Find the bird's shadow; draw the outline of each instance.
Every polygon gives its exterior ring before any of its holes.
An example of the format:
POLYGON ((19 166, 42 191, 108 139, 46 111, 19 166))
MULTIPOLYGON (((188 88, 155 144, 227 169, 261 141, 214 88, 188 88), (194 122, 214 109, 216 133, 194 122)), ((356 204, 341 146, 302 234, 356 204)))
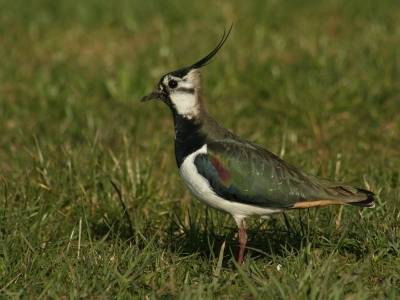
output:
MULTIPOLYGON (((225 268, 237 253, 238 247, 237 228, 229 216, 206 209, 206 213, 196 210, 184 213, 172 213, 161 228, 149 220, 140 225, 140 235, 146 239, 135 238, 138 234, 133 233, 131 224, 128 224, 127 218, 122 217, 109 226, 103 223, 92 226, 92 232, 98 237, 103 239, 107 235, 106 239, 134 244, 141 249, 147 246, 145 240, 150 240, 156 235, 160 235, 160 243, 156 246, 182 257, 189 256, 196 254, 203 257, 205 262, 217 262, 222 246, 225 242, 224 259, 225 268), (180 218, 185 215, 185 222, 180 218)), ((284 212, 261 222, 249 222, 246 230, 248 237, 246 256, 255 261, 268 259, 276 261, 287 256, 299 253, 311 243, 313 248, 323 247, 314 241, 316 236, 320 240, 330 240, 340 232, 336 230, 326 232, 306 225, 308 220, 303 216, 311 217, 305 212, 289 219, 284 212)), ((357 246, 351 250, 357 256, 362 255, 357 246)))
MULTIPOLYGON (((237 236, 238 228, 234 226, 227 226, 215 221, 215 218, 207 218, 207 212, 205 218, 190 214, 185 226, 178 217, 171 219, 168 237, 170 237, 168 244, 170 250, 181 255, 189 255, 195 253, 202 255, 205 260, 216 260, 220 253, 222 244, 225 244, 224 261, 229 261, 231 257, 236 255, 239 246, 237 236)), ((285 222, 277 222, 277 218, 273 218, 259 222, 253 222, 246 230, 248 236, 247 253, 255 260, 270 257, 284 256, 288 253, 298 252, 307 245, 310 234, 309 228, 305 231, 305 225, 301 219, 297 222, 297 226, 292 226, 284 214, 285 222)))

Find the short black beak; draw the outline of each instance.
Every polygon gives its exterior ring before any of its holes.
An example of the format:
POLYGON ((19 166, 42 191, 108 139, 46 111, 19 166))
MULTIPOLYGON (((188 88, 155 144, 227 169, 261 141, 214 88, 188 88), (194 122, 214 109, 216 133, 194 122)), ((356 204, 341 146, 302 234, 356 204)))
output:
POLYGON ((152 99, 162 99, 163 95, 160 91, 156 90, 157 91, 154 91, 150 93, 144 97, 142 98, 140 102, 144 102, 152 99))

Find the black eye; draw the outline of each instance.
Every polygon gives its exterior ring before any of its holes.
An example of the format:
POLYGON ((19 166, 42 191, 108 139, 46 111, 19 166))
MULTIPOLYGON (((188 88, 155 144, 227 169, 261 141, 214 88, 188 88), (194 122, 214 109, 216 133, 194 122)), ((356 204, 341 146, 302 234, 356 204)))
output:
POLYGON ((169 88, 173 88, 172 89, 177 87, 178 84, 176 80, 170 80, 168 83, 169 88))

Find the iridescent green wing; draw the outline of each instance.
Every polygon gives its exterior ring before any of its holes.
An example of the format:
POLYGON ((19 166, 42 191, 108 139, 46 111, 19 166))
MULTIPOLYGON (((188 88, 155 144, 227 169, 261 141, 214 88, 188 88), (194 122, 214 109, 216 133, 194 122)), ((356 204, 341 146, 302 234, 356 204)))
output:
POLYGON ((208 180, 214 192, 222 198, 242 203, 266 207, 289 208, 299 202, 323 200, 341 200, 348 202, 361 199, 357 194, 357 189, 307 174, 298 170, 271 153, 254 144, 235 140, 226 140, 222 142, 212 142, 207 144, 207 154, 198 155, 195 159, 194 163, 199 173, 208 180))

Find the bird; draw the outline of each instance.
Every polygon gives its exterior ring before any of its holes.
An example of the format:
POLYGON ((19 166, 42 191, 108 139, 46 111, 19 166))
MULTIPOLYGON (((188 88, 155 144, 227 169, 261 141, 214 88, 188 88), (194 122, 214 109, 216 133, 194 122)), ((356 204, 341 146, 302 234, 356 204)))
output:
POLYGON ((181 176, 190 193, 200 202, 214 209, 230 214, 234 219, 238 227, 238 237, 239 245, 236 259, 238 266, 242 266, 247 242, 245 218, 256 218, 267 219, 271 214, 291 210, 330 205, 348 205, 373 208, 375 193, 345 183, 336 182, 309 174, 296 168, 269 151, 254 143, 239 137, 223 127, 213 118, 206 108, 203 99, 203 91, 200 70, 209 64, 226 41, 232 29, 232 25, 228 32, 224 32, 221 40, 214 50, 194 64, 166 74, 159 81, 156 90, 143 97, 141 103, 156 98, 168 105, 172 113, 175 136, 175 158, 181 176))

